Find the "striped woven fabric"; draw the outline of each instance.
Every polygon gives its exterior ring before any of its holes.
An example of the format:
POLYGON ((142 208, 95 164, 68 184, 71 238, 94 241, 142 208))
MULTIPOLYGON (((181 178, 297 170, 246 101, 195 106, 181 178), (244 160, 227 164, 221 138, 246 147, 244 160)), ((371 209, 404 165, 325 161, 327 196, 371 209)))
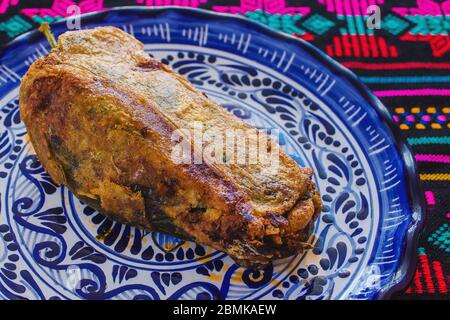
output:
POLYGON ((419 261, 414 279, 407 290, 394 298, 403 299, 448 299, 450 287, 450 203, 450 184, 450 98, 450 0, 410 0, 406 1, 370 0, 303 0, 299 1, 279 0, 129 0, 114 1, 106 0, 46 0, 40 1, 0 0, 0 39, 2 44, 19 35, 34 28, 44 21, 51 23, 73 13, 67 8, 76 3, 83 13, 101 10, 119 5, 138 5, 153 6, 176 5, 195 7, 242 15, 311 42, 332 57, 354 71, 365 82, 390 110, 394 120, 407 138, 414 151, 428 208, 428 218, 425 229, 421 235, 418 253, 419 261), (368 18, 378 8, 381 19, 380 28, 368 28, 368 18))

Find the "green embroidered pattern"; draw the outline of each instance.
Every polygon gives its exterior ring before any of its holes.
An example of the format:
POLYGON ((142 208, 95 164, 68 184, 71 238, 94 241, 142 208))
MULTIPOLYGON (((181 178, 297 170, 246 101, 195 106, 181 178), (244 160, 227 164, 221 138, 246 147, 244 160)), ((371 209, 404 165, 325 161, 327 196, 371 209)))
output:
POLYGON ((392 14, 388 14, 381 22, 381 27, 385 30, 394 35, 398 35, 402 33, 406 28, 408 28, 409 24, 408 22, 401 18, 392 14))
POLYGON ((39 24, 41 24, 45 22, 49 23, 49 24, 62 19, 62 17, 60 16, 53 17, 49 16, 48 15, 43 17, 36 15, 32 17, 32 19, 33 21, 39 24))
POLYGON ((423 16, 419 15, 404 16, 415 25, 408 31, 414 35, 429 35, 427 34, 436 35, 448 35, 450 30, 450 16, 433 16, 427 15, 423 16))
POLYGON ((296 33, 302 35, 306 31, 299 27, 299 21, 303 16, 299 14, 292 15, 284 14, 286 15, 278 14, 270 14, 262 10, 257 10, 255 11, 247 12, 245 15, 246 17, 259 22, 266 24, 275 29, 288 33, 293 34, 291 33, 296 33))
POLYGON ((412 138, 408 138, 407 140, 410 145, 415 145, 434 144, 450 144, 450 137, 445 137, 447 136, 441 137, 436 136, 434 137, 424 137, 412 138))
POLYGON ((448 224, 444 224, 431 235, 428 239, 429 243, 430 242, 441 249, 444 249, 445 252, 450 252, 450 229, 448 224))
POLYGON ((31 29, 32 25, 21 17, 17 15, 16 15, 1 23, 0 24, 0 31, 2 31, 6 32, 9 37, 14 37, 31 29))

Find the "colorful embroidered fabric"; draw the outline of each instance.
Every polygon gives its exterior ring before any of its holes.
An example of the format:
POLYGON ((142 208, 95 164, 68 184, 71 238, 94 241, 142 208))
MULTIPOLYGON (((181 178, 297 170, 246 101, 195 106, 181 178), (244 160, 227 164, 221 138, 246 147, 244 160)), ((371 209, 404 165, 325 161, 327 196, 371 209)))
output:
POLYGON ((311 42, 332 57, 354 71, 373 91, 391 111, 393 118, 407 138, 414 151, 428 208, 428 218, 420 239, 418 254, 419 260, 415 276, 407 290, 394 297, 402 299, 448 299, 450 287, 450 206, 448 200, 450 196, 450 36, 450 0, 411 0, 407 1, 369 0, 167 0, 84 0, 78 1, 60 0, 27 1, 19 0, 0 0, 0 44, 5 44, 11 39, 36 27, 44 21, 50 22, 58 20, 72 13, 67 7, 78 4, 82 13, 92 12, 123 5, 157 6, 174 5, 194 7, 242 15, 311 42), (381 29, 372 29, 367 27, 373 4, 380 8, 381 29))

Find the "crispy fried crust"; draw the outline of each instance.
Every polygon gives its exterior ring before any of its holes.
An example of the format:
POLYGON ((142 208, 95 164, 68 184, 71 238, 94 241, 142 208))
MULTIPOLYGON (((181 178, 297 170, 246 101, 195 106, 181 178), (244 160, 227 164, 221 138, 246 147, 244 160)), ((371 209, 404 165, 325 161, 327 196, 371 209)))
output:
POLYGON ((227 253, 239 263, 248 266, 261 266, 272 260, 301 252, 305 247, 315 220, 321 209, 321 199, 312 179, 312 169, 301 168, 288 156, 281 151, 278 172, 267 174, 259 164, 213 164, 206 161, 201 164, 176 163, 171 157, 173 131, 196 122, 220 132, 229 129, 250 129, 248 125, 232 115, 206 97, 183 78, 164 65, 148 56, 143 50, 143 45, 131 36, 114 27, 101 27, 90 30, 67 32, 59 37, 57 46, 47 56, 36 61, 23 78, 20 93, 20 112, 35 150, 44 167, 56 183, 66 185, 79 197, 105 214, 119 221, 147 229, 167 232, 208 245, 227 253))

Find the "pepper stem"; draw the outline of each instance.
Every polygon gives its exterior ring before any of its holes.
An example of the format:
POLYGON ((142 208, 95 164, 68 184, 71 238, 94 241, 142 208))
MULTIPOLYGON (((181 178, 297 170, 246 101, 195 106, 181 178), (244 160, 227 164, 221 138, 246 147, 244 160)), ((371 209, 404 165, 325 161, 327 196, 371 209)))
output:
POLYGON ((51 29, 50 25, 46 22, 45 22, 41 24, 38 30, 44 34, 51 47, 54 48, 56 47, 56 41, 51 29))

